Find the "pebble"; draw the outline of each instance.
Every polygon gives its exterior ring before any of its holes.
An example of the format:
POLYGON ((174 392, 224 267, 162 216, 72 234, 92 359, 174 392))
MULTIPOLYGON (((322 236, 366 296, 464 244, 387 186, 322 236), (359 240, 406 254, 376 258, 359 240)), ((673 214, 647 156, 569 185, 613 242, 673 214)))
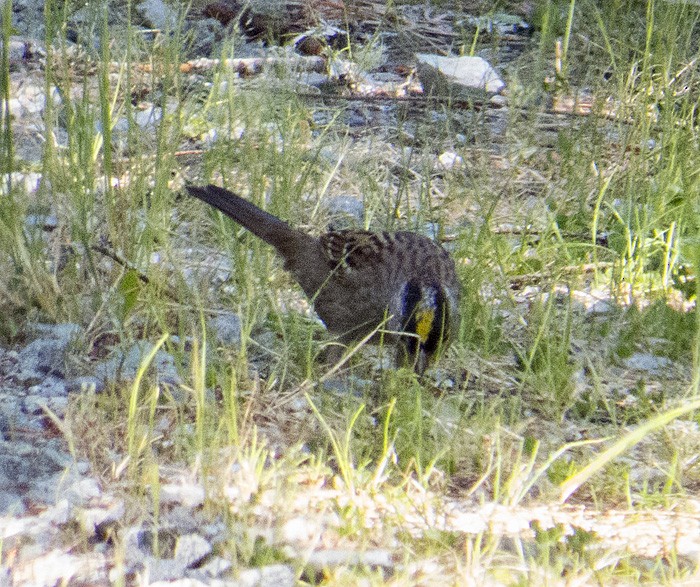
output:
MULTIPOLYGON (((96 365, 94 369, 94 376, 104 382, 133 381, 136 377, 137 373, 146 357, 153 348, 153 343, 146 341, 138 341, 126 350, 119 349, 115 350, 112 356, 96 365)), ((158 350, 151 364, 151 368, 155 370, 159 380, 164 383, 177 386, 183 382, 177 370, 173 356, 162 350, 158 350)))
POLYGON ((337 196, 327 198, 322 201, 323 206, 330 216, 329 229, 336 230, 362 227, 365 214, 364 204, 360 198, 350 195, 341 194, 337 196))
POLYGON ((654 375, 659 375, 665 370, 670 369, 673 365, 673 361, 667 357, 654 355, 647 353, 635 353, 622 361, 628 369, 630 369, 647 372, 654 375))
POLYGON ((146 0, 136 5, 136 9, 151 26, 162 31, 173 30, 177 26, 178 14, 175 10, 161 0, 146 0))
POLYGON ((208 320, 208 327, 213 330, 219 342, 225 345, 240 345, 242 338, 242 325, 240 316, 232 312, 223 312, 213 317, 208 320))

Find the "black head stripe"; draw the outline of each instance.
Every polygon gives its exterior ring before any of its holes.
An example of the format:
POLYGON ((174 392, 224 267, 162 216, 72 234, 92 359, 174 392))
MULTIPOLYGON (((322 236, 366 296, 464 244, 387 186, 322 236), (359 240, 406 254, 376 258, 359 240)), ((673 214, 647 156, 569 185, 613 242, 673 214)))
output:
MULTIPOLYGON (((404 332, 416 333, 417 322, 416 313, 422 298, 421 288, 419 284, 414 281, 409 281, 406 285, 403 300, 403 319, 402 328, 404 332)), ((416 337, 406 337, 406 344, 409 355, 414 356, 418 347, 419 341, 416 337)))
POLYGON ((404 331, 421 335, 422 341, 415 337, 407 337, 406 343, 409 353, 414 354, 419 347, 429 355, 435 352, 447 334, 445 330, 449 322, 449 310, 447 300, 443 288, 436 284, 421 284, 415 281, 411 281, 406 284, 403 300, 403 321, 402 326, 404 331), (421 314, 426 312, 432 313, 432 318, 427 332, 418 332, 425 326, 420 324, 421 314))
POLYGON ((448 322, 449 312, 447 301, 442 288, 437 286, 431 288, 431 294, 434 310, 434 316, 428 336, 422 344, 423 349, 429 354, 435 353, 444 338, 448 322))

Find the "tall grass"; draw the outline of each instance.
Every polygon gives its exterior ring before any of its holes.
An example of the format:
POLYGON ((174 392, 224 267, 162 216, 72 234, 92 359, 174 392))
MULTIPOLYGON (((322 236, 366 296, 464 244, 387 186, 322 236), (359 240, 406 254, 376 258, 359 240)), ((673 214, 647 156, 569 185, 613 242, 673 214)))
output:
MULTIPOLYGON (((160 514, 159 483, 165 463, 186 467, 207 479, 211 509, 230 525, 234 555, 247 562, 280 555, 241 530, 241 520, 254 515, 255 500, 267 491, 293 488, 302 474, 354 497, 366 495, 409 503, 412 487, 439 500, 453 496, 511 507, 578 498, 593 507, 636 502, 633 496, 684 490, 677 461, 654 439, 672 419, 694 417, 700 378, 700 323, 671 314, 667 300, 688 304, 698 263, 697 39, 699 10, 692 3, 537 2, 538 27, 527 53, 504 68, 523 87, 512 93, 505 131, 495 133, 488 117, 448 107, 438 112, 403 106, 397 111, 292 95, 288 79, 241 80, 222 64, 203 79, 183 77, 179 68, 186 39, 180 27, 149 42, 128 21, 117 43, 102 11, 87 29, 99 46, 75 50, 63 37, 69 3, 46 2, 45 144, 40 169, 44 178, 40 192, 29 195, 13 184, 10 173, 21 167, 14 153, 8 51, 10 2, 3 6, 0 137, 3 196, 0 200, 0 290, 4 314, 20 317, 5 336, 18 332, 25 319, 81 322, 97 358, 139 339, 156 341, 175 356, 185 383, 172 397, 147 375, 148 357, 134 382, 115 386, 102 396, 81 396, 72 407, 71 443, 110 477, 128 481, 138 497, 150 486, 155 521, 160 514), (326 201, 344 193, 362 199, 369 228, 413 229, 448 238, 463 283, 462 324, 449 355, 423 380, 403 370, 382 370, 371 350, 352 351, 335 371, 316 360, 326 342, 309 306, 268 247, 214 211, 178 195, 184 180, 221 183, 298 226, 317 234, 327 227, 326 201), (239 313, 244 329, 240 346, 221 345, 207 327, 207 316, 227 309, 239 313), (543 103, 568 93, 591 98, 592 115, 549 118, 543 103), (625 360, 636 354, 667 355, 676 363, 675 378, 628 368, 625 360), (24 228, 28 211, 49 209, 60 219, 61 241, 24 228), (234 480, 250 490, 250 503, 235 516, 221 496, 234 480), (642 443, 665 471, 665 490, 645 482, 652 473, 634 450, 642 443), (590 290, 609 291, 610 313, 589 313, 579 302, 590 290), (449 148, 460 153, 467 165, 450 171, 436 166, 435 157, 449 148), (627 456, 641 473, 623 479, 612 465, 627 456), (343 121, 360 109, 374 124, 352 130, 343 121), (559 74, 554 97, 544 89, 543 76, 559 74), (340 395, 323 386, 341 373, 340 395), (151 124, 137 123, 146 112, 156 115, 151 124), (676 286, 681 277, 691 282, 684 293, 676 286)), ((599 583, 625 576, 659 577, 642 565, 585 554, 583 535, 568 542, 554 530, 533 529, 539 543, 510 549, 488 532, 469 538, 439 535, 415 541, 396 520, 387 523, 410 552, 449 554, 466 573, 507 560, 549 576, 565 571, 589 577, 600 564, 599 583)), ((343 521, 369 539, 360 506, 353 503, 343 521)), ((235 42, 223 43, 221 57, 235 56, 235 42)), ((470 40, 475 50, 484 36, 481 31, 470 40)), ((675 578, 683 569, 668 567, 675 578)))

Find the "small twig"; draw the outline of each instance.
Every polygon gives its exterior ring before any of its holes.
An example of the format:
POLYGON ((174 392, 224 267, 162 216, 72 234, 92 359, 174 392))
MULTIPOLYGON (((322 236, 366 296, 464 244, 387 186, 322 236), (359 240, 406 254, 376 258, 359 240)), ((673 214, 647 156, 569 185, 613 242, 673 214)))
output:
MULTIPOLYGON (((100 245, 91 245, 90 249, 111 259, 124 268, 135 273, 140 281, 146 285, 150 285, 151 281, 148 276, 135 267, 134 264, 129 261, 115 251, 100 245)), ((165 285, 163 291, 172 301, 179 303, 180 301, 176 293, 167 285, 165 285)))
MULTIPOLYGON (((518 289, 528 284, 538 283, 547 279, 551 279, 555 276, 555 272, 545 272, 543 271, 509 277, 508 280, 512 289, 518 289)), ((611 262, 599 262, 597 263, 590 263, 579 265, 570 265, 559 268, 557 274, 591 273, 600 270, 611 268, 614 264, 611 262)))
MULTIPOLYGON (((282 66, 304 71, 321 73, 326 70, 327 62, 324 57, 316 56, 295 56, 291 57, 268 57, 219 59, 199 58, 180 64, 179 68, 181 73, 189 74, 209 71, 222 65, 227 68, 231 69, 242 75, 252 75, 262 72, 266 67, 275 66, 282 66)), ((143 64, 138 67, 147 73, 151 72, 151 64, 143 64)))

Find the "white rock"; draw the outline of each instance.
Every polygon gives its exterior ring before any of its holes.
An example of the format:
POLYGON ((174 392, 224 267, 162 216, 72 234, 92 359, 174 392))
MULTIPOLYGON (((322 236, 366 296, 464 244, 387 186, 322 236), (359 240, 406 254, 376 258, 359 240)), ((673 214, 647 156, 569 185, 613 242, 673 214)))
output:
POLYGON ((505 84, 498 74, 487 61, 480 57, 448 57, 431 54, 419 54, 417 56, 417 73, 426 94, 432 94, 438 96, 472 97, 477 93, 497 94, 505 88, 505 84))
POLYGON ((462 165, 463 161, 462 157, 457 154, 453 152, 445 152, 438 156, 439 163, 443 168, 448 170, 462 165))
POLYGON ((212 551, 212 546, 209 542, 199 535, 194 533, 179 537, 175 549, 174 558, 186 568, 194 566, 208 556, 212 551))

